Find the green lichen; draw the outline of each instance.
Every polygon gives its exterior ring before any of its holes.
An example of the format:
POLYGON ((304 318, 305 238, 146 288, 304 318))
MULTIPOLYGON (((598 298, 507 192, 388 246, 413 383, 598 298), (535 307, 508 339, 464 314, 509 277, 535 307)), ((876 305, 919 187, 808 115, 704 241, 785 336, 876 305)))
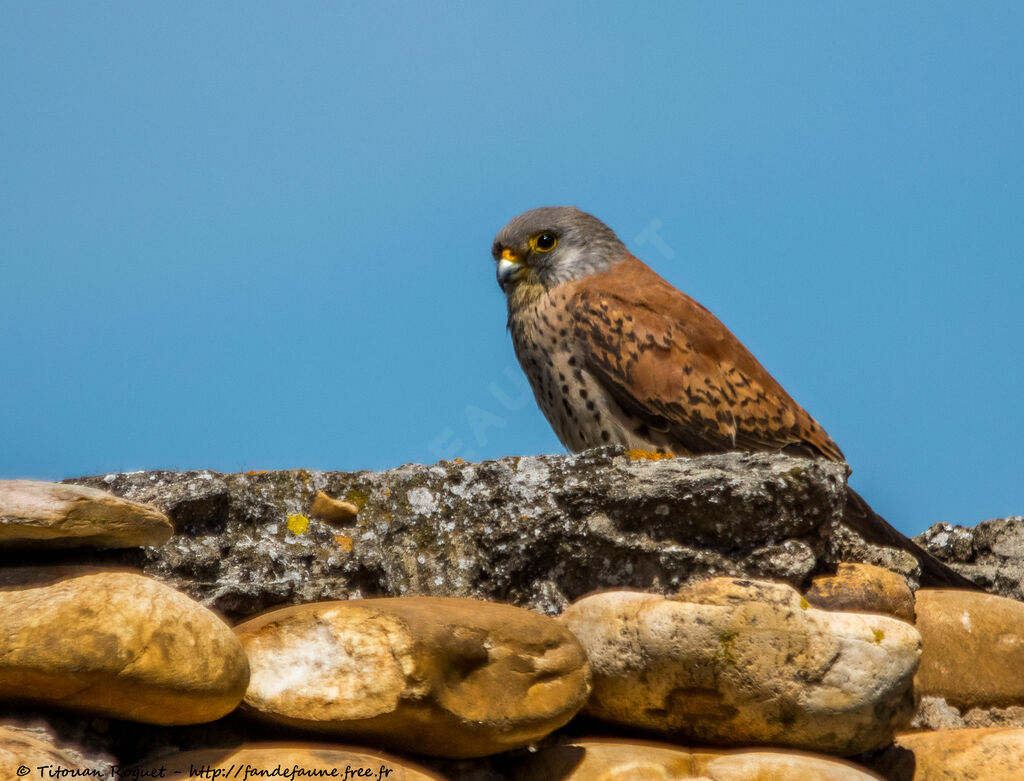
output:
POLYGON ((805 598, 801 597, 800 604, 801 609, 806 611, 809 607, 809 603, 805 598))
POLYGON ((736 660, 734 653, 735 645, 735 641, 738 635, 738 631, 733 630, 719 635, 719 642, 722 648, 721 660, 731 665, 736 665, 736 660))
POLYGON ((345 495, 345 500, 355 504, 361 512, 366 506, 369 499, 369 495, 367 492, 353 488, 348 491, 345 495))
POLYGON ((806 490, 808 486, 809 480, 808 476, 804 468, 800 467, 793 467, 785 473, 786 481, 790 489, 795 491, 806 490))
POLYGON ((876 644, 881 644, 885 637, 884 631, 878 629, 874 629, 873 633, 876 644))

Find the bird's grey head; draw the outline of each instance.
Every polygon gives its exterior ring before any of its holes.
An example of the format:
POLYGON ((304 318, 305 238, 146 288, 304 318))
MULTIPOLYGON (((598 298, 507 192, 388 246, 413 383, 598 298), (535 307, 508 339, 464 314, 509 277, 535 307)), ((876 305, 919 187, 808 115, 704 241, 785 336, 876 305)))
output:
POLYGON ((605 270, 625 258, 629 252, 612 230, 596 218, 574 207, 541 207, 520 214, 498 232, 492 248, 492 255, 498 264, 497 277, 500 286, 507 294, 523 284, 540 285, 549 289, 559 284, 605 270))

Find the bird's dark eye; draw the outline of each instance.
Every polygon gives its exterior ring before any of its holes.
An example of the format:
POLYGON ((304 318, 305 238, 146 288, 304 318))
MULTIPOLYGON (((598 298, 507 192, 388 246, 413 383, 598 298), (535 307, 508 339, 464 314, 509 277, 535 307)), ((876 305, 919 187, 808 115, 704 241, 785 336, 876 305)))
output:
POLYGON ((533 237, 530 242, 531 248, 535 251, 544 253, 553 250, 557 244, 557 238, 553 233, 545 232, 533 237))

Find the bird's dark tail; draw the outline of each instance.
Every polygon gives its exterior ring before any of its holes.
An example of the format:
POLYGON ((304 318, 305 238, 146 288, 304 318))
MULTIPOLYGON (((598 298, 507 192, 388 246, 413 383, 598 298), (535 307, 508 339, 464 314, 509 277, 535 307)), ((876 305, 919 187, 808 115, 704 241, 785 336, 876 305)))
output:
POLYGON ((845 522, 862 536, 866 541, 885 546, 905 550, 915 557, 921 566, 921 586, 956 588, 979 590, 980 587, 941 562, 910 539, 897 530, 883 518, 872 510, 866 501, 852 489, 847 488, 847 497, 844 515, 845 522))

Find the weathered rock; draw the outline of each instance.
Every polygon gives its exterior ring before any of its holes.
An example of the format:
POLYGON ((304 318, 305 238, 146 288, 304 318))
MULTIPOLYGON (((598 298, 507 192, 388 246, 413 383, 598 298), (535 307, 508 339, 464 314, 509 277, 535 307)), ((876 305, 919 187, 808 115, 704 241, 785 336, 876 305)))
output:
POLYGON ((716 579, 688 587, 672 598, 632 592, 604 592, 587 597, 569 607, 561 618, 587 650, 594 676, 594 690, 584 712, 606 721, 657 731, 679 740, 694 740, 714 744, 772 743, 848 756, 885 745, 913 713, 912 679, 920 656, 920 638, 912 625, 885 616, 826 612, 812 608, 791 588, 782 584, 716 579))
POLYGON ((611 781, 634 779, 674 781, 678 779, 705 779, 709 781, 870 781, 880 777, 864 768, 842 760, 793 751, 775 750, 754 750, 720 751, 688 748, 655 742, 612 738, 589 738, 547 748, 521 765, 515 778, 525 781, 611 781))
POLYGON ((876 759, 875 768, 890 781, 1019 781, 1024 778, 1024 729, 970 729, 936 732, 907 733, 899 735, 895 745, 884 752, 876 759))
MULTIPOLYGON (((95 777, 107 777, 111 766, 119 763, 105 735, 97 741, 97 734, 90 728, 98 723, 108 735, 110 730, 110 721, 102 718, 92 718, 69 712, 49 711, 45 713, 29 712, 21 707, 13 710, 0 709, 0 730, 6 734, 30 739, 40 745, 51 746, 62 762, 71 767, 85 768, 100 772, 95 777)), ((0 771, 0 779, 10 777, 0 771)))
POLYGON ((941 698, 958 709, 1001 707, 1024 704, 1024 604, 1011 599, 969 591, 921 589, 917 595, 917 625, 922 637, 923 654, 916 685, 920 695, 941 698))
POLYGON ((226 624, 203 606, 156 581, 134 573, 83 568, 60 567, 0 569, 0 699, 9 702, 41 703, 120 718, 163 724, 197 723, 215 719, 234 709, 243 697, 248 679, 248 665, 240 643, 226 624))
POLYGON ((309 513, 315 518, 332 523, 346 523, 355 519, 359 511, 358 506, 351 502, 337 500, 329 496, 322 491, 318 491, 314 498, 309 513))
MULTIPOLYGON (((113 778, 109 772, 111 766, 135 767, 184 752, 216 749, 226 753, 245 744, 276 745, 284 741, 317 741, 316 745, 329 744, 333 749, 349 742, 309 733, 297 734, 279 724, 254 719, 239 709, 216 721, 192 725, 166 726, 114 720, 65 711, 37 711, 30 714, 22 706, 15 709, 0 708, 0 726, 6 726, 12 715, 14 725, 23 726, 28 714, 35 726, 46 725, 39 737, 54 742, 64 752, 83 757, 88 767, 96 767, 109 771, 101 778, 113 778)), ((450 781, 499 781, 507 777, 508 769, 530 750, 523 749, 487 757, 457 760, 422 756, 415 757, 414 762, 450 781)), ((364 747, 360 749, 380 754, 377 747, 364 747)), ((549 736, 541 744, 555 739, 549 736)), ((187 772, 178 778, 189 778, 187 772)), ((402 752, 395 752, 400 756, 409 756, 402 752)), ((340 779, 345 771, 342 764, 340 779)), ((393 774, 383 780, 391 781, 393 774)), ((165 778, 176 778, 168 773, 165 778)))
POLYGON ((78 757, 64 751, 53 742, 44 737, 29 731, 0 726, 0 778, 13 779, 24 777, 24 772, 18 772, 20 768, 29 767, 32 773, 37 773, 36 768, 43 766, 53 766, 71 771, 75 770, 84 771, 89 769, 78 757))
POLYGON ((918 592, 923 654, 917 681, 918 692, 922 695, 911 726, 920 729, 943 730, 991 727, 1024 727, 1024 604, 1011 599, 965 591, 924 589, 918 592))
POLYGON ((913 539, 934 556, 991 593, 1018 600, 1024 601, 1024 517, 1014 516, 1006 518, 984 521, 974 527, 952 526, 946 522, 934 525, 913 539))
POLYGON ((167 542, 174 530, 168 518, 154 508, 117 497, 96 488, 25 480, 0 481, 0 546, 38 546, 55 547, 86 546, 105 547, 157 546, 167 542))
POLYGON ((940 697, 922 696, 910 725, 912 730, 944 730, 995 727, 1024 727, 1024 706, 973 708, 964 712, 948 703, 940 697))
POLYGON ((701 576, 726 575, 778 579, 802 587, 813 574, 833 570, 840 561, 879 563, 914 578, 917 562, 907 551, 872 546, 843 524, 846 465, 776 455, 735 453, 697 458, 632 461, 619 450, 605 449, 576 455, 509 458, 479 463, 442 462, 433 466, 408 465, 384 472, 279 472, 224 475, 208 472, 149 472, 80 479, 74 482, 105 487, 122 496, 155 504, 170 515, 179 533, 162 549, 107 555, 101 561, 133 564, 235 619, 278 605, 367 596, 431 595, 500 600, 553 614, 594 588, 633 587, 665 593, 701 576), (289 517, 308 516, 318 490, 359 506, 358 517, 343 527, 313 519, 300 535, 289 530, 289 517))
POLYGON ((282 742, 251 744, 225 749, 202 749, 183 752, 143 763, 132 769, 140 772, 163 773, 154 777, 171 778, 193 778, 195 769, 205 773, 204 778, 251 778, 264 777, 289 778, 283 773, 292 771, 296 767, 308 772, 305 777, 333 777, 343 779, 386 779, 390 781, 443 781, 442 777, 421 765, 372 749, 323 743, 282 742), (240 771, 238 776, 231 774, 240 771))
POLYGON ((914 594, 903 577, 891 571, 874 565, 841 563, 835 575, 816 577, 804 595, 809 603, 824 610, 865 612, 887 615, 912 623, 915 619, 914 594))
POLYGON ((407 598, 318 603, 274 611, 235 627, 250 660, 252 675, 244 705, 258 716, 281 724, 332 733, 410 752, 447 757, 483 756, 527 745, 565 724, 582 706, 589 693, 589 667, 579 642, 554 619, 519 608, 467 599, 407 598))

